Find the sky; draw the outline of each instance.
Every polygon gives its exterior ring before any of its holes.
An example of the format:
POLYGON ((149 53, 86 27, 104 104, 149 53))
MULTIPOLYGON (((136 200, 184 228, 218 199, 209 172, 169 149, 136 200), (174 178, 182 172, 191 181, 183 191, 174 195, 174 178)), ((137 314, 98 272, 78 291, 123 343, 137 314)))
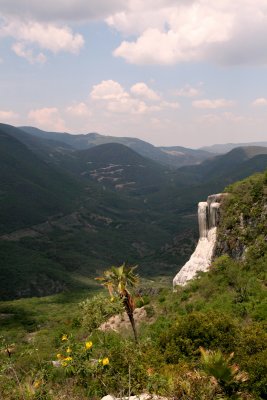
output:
POLYGON ((31 125, 44 130, 66 132, 77 134, 95 132, 106 135, 137 137, 158 146, 183 146, 195 148, 216 143, 267 141, 267 0, 65 0, 0 0, 0 121, 16 126, 31 125))

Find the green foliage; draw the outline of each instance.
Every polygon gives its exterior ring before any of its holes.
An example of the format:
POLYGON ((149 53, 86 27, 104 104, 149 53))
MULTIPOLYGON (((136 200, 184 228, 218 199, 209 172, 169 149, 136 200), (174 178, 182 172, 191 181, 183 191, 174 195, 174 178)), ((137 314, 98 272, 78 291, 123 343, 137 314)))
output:
POLYGON ((266 199, 266 187, 264 174, 256 174, 240 182, 233 184, 225 189, 230 194, 226 198, 222 210, 221 221, 218 234, 219 250, 220 255, 225 250, 230 254, 240 258, 244 253, 245 249, 248 251, 248 257, 251 252, 253 259, 261 257, 266 253, 267 247, 265 239, 267 234, 266 213, 265 203, 266 199))
POLYGON ((108 270, 104 271, 103 277, 96 279, 102 282, 103 286, 107 288, 112 300, 114 293, 121 301, 126 312, 128 316, 132 327, 136 343, 137 341, 137 335, 134 317, 133 313, 135 308, 133 296, 130 292, 131 288, 135 287, 139 281, 139 277, 133 272, 138 266, 128 267, 127 267, 125 263, 118 267, 113 266, 108 270))
POLYGON ((82 312, 82 324, 86 329, 90 333, 96 329, 104 322, 113 315, 123 313, 123 305, 120 299, 117 297, 111 299, 103 294, 102 293, 87 299, 83 301, 80 305, 82 312))
POLYGON ((139 277, 133 272, 138 266, 131 267, 127 267, 124 262, 121 266, 117 267, 113 266, 109 269, 103 272, 103 277, 95 278, 100 281, 102 285, 108 289, 110 295, 112 296, 114 293, 120 297, 124 297, 127 292, 129 292, 128 288, 132 288, 136 286, 139 281, 139 277))
POLYGON ((69 274, 66 274, 62 266, 55 261, 48 259, 37 251, 25 248, 19 244, 0 240, 0 251, 1 267, 0 271, 1 291, 1 299, 6 300, 12 298, 17 298, 33 296, 42 296, 59 292, 66 288, 72 284, 72 280, 69 274))
POLYGON ((232 394, 238 391, 238 384, 239 384, 248 380, 248 375, 245 373, 240 371, 239 367, 230 363, 235 353, 231 353, 230 356, 225 356, 219 351, 208 351, 201 347, 200 349, 201 355, 201 361, 204 371, 209 375, 213 376, 218 382, 222 387, 227 394, 232 394))
POLYGON ((78 379, 80 384, 87 386, 90 380, 94 379, 98 379, 98 374, 102 375, 104 368, 108 367, 109 363, 109 359, 106 355, 101 356, 98 352, 94 356, 94 346, 92 340, 87 340, 83 342, 79 342, 72 337, 65 334, 63 334, 61 338, 62 344, 60 351, 56 356, 57 360, 55 363, 57 367, 62 367, 66 376, 74 376, 78 379))
POLYGON ((178 318, 168 330, 168 332, 161 335, 159 344, 162 351, 167 362, 172 363, 178 363, 181 359, 189 358, 199 358, 199 347, 202 346, 207 348, 228 350, 233 347, 233 342, 237 328, 235 323, 229 316, 214 312, 206 314, 198 312, 193 312, 188 315, 178 318))
POLYGON ((0 234, 6 233, 16 229, 24 228, 45 221, 47 217, 59 213, 69 212, 73 209, 75 202, 81 191, 81 185, 75 180, 69 176, 44 162, 31 151, 23 144, 12 136, 13 131, 19 131, 15 128, 7 125, 0 124, 0 130, 1 134, 0 141, 0 207, 0 234))

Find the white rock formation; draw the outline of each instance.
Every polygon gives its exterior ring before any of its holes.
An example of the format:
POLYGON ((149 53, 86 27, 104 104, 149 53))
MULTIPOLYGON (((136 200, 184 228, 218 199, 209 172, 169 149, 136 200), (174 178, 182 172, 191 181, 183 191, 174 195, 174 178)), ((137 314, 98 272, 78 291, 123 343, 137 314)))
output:
POLYGON ((225 194, 216 194, 208 197, 207 202, 200 202, 198 205, 199 240, 196 249, 189 260, 178 273, 173 280, 173 284, 174 288, 178 285, 184 286, 187 282, 195 277, 198 271, 206 272, 210 265, 213 257, 216 244, 216 233, 218 221, 218 211, 221 201, 225 194))

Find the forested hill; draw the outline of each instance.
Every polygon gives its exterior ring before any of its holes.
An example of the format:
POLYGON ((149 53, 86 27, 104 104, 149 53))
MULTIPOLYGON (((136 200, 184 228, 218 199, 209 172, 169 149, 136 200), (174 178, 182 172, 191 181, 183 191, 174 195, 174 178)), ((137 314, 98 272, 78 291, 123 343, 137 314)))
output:
POLYGON ((0 234, 17 229, 27 227, 42 222, 49 216, 53 214, 68 212, 72 211, 77 194, 81 189, 81 185, 72 178, 49 165, 32 152, 25 144, 15 138, 13 134, 19 131, 15 128, 7 125, 0 124, 0 230, 0 234))
MULTIPOLYGON (((242 181, 232 184, 225 189, 229 194, 225 200, 224 206, 221 211, 222 212, 220 225, 217 242, 217 255, 228 254, 233 258, 239 260, 249 260, 250 257, 253 257, 254 262, 263 256, 267 257, 267 172, 264 174, 256 174, 242 181)), ((267 258, 265 265, 267 267, 267 258)))

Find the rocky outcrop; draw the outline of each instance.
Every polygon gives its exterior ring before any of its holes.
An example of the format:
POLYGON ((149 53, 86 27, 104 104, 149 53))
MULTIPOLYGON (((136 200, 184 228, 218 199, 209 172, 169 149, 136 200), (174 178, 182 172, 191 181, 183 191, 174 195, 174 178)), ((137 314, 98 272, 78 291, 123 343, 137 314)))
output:
POLYGON ((158 396, 156 395, 146 394, 142 394, 140 395, 134 396, 130 396, 117 398, 110 395, 108 395, 102 398, 101 400, 169 400, 165 397, 158 396))
POLYGON ((216 244, 216 233, 219 220, 219 208, 222 200, 227 194, 215 194, 209 196, 206 202, 200 202, 198 205, 199 240, 196 248, 190 259, 182 268, 175 277, 173 281, 173 286, 181 285, 182 286, 195 277, 198 271, 206 272, 208 269, 214 256, 216 244))
MULTIPOLYGON (((103 331, 107 331, 112 330, 117 332, 122 330, 125 329, 130 329, 131 327, 130 321, 128 316, 126 312, 125 312, 121 314, 115 315, 111 317, 98 328, 103 331)), ((134 311, 134 318, 137 325, 138 325, 143 322, 149 322, 149 319, 147 315, 146 308, 144 307, 140 307, 142 308, 136 308, 134 311)))

